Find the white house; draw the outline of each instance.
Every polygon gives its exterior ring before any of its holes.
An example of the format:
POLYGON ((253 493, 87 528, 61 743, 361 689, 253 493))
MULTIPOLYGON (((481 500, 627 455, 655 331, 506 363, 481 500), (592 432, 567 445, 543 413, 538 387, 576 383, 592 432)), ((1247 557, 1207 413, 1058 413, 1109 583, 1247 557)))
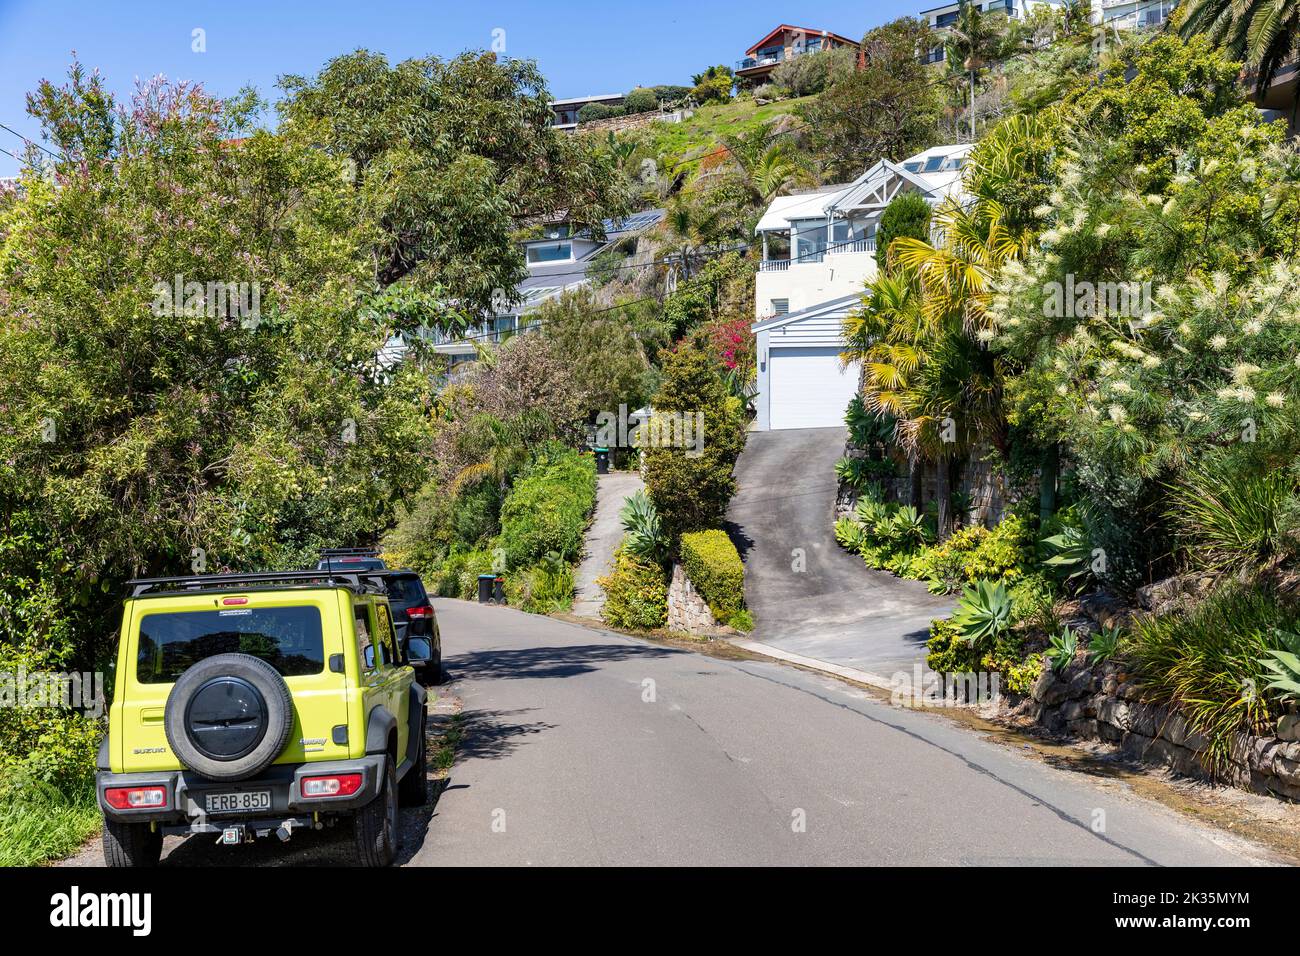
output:
POLYGON ((960 192, 963 166, 972 146, 963 144, 936 147, 899 162, 881 160, 851 183, 773 200, 755 228, 763 244, 763 257, 756 277, 754 333, 757 341, 757 428, 761 430, 842 425, 845 407, 858 386, 858 369, 840 367, 841 323, 859 302, 865 284, 876 275, 875 242, 880 216, 893 198, 904 192, 918 192, 933 206, 960 192))
POLYGON ((1103 23, 1109 28, 1118 29, 1156 29, 1161 27, 1168 19, 1176 4, 1176 0, 1101 0, 1092 4, 1092 19, 1094 24, 1103 23))
POLYGON ((585 232, 573 233, 566 222, 552 223, 544 228, 541 237, 521 244, 528 276, 515 287, 514 295, 481 323, 460 336, 437 332, 431 334, 434 351, 449 356, 451 367, 477 357, 477 345, 500 342, 512 334, 534 327, 527 315, 546 301, 590 282, 589 271, 596 256, 608 249, 633 238, 661 222, 664 217, 663 209, 650 209, 617 221, 607 219, 603 224, 605 239, 598 242, 585 232))
MULTIPOLYGON (((959 2, 954 1, 921 11, 919 15, 940 37, 941 42, 925 54, 923 58, 926 63, 938 63, 943 61, 946 56, 943 41, 943 34, 956 22, 959 11, 959 2)), ((1057 8, 1062 6, 1062 0, 974 0, 972 5, 982 13, 1000 13, 1011 19, 1019 20, 1027 18, 1034 8, 1042 6, 1057 8)))

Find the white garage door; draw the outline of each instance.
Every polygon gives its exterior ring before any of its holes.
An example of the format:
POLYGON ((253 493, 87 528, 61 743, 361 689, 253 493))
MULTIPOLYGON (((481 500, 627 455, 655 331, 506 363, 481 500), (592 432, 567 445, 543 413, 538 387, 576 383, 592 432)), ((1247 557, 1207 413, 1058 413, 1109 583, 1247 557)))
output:
POLYGON ((769 354, 770 429, 786 429, 839 426, 844 424, 845 409, 858 388, 858 372, 855 366, 841 370, 838 347, 772 348, 769 354))

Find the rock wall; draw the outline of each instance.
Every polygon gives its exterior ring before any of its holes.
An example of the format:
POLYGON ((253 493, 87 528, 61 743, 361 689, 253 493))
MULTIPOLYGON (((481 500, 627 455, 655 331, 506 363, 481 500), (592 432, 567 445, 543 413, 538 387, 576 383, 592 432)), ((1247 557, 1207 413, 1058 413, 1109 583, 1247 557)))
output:
MULTIPOLYGON (((1115 744, 1126 754, 1143 761, 1163 765, 1179 773, 1203 779, 1208 777, 1198 758, 1208 744, 1203 736, 1190 731, 1184 716, 1169 708, 1142 702, 1141 690, 1117 664, 1106 662, 1092 669, 1080 658, 1058 675, 1046 666, 1031 693, 1033 713, 1038 721, 1050 730, 1115 744)), ((1279 736, 1258 737, 1239 732, 1234 736, 1224 781, 1240 788, 1290 799, 1300 799, 1300 720, 1285 716, 1279 724, 1279 736)))
POLYGON ((717 623, 708 605, 691 584, 680 562, 674 562, 671 581, 667 597, 667 626, 669 630, 694 634, 706 633, 716 627, 717 623))

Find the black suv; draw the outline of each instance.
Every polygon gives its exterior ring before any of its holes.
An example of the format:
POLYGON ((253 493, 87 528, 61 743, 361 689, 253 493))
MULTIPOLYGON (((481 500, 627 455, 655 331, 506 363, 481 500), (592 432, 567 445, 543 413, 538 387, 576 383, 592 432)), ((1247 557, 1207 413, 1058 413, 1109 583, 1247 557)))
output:
POLYGON ((439 627, 434 609, 421 579, 414 571, 403 569, 369 574, 365 577, 381 581, 387 593, 399 644, 406 648, 407 663, 414 668, 418 679, 425 686, 440 684, 442 648, 439 627))

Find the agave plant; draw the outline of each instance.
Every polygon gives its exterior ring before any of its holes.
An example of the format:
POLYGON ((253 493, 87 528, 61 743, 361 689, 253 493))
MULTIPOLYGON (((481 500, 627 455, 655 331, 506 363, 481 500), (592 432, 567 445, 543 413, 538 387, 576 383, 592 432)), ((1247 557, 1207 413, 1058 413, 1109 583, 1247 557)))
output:
POLYGON ((1067 625, 1062 632, 1050 638, 1050 645, 1045 654, 1055 673, 1061 673, 1074 659, 1078 646, 1078 634, 1067 625))
POLYGON ((1041 544, 1053 554, 1044 560, 1043 564, 1064 574, 1066 583, 1081 584, 1083 579, 1089 574, 1091 549, 1084 530, 1080 527, 1067 525, 1057 534, 1041 539, 1041 544))
POLYGON ((978 645, 994 641, 1011 626, 1012 602, 1003 583, 980 580, 965 590, 950 621, 958 630, 961 638, 969 644, 978 645))
POLYGON ((925 515, 909 505, 901 507, 893 515, 890 537, 900 546, 908 550, 916 550, 934 540, 934 532, 925 515))
POLYGON ((1260 660, 1272 679, 1265 685, 1266 689, 1275 691, 1279 700, 1288 703, 1300 701, 1300 634, 1274 629, 1273 634, 1276 641, 1282 647, 1269 649, 1266 657, 1260 660))
POLYGON ((1103 628, 1090 638, 1087 649, 1087 657, 1089 665, 1093 667, 1111 658, 1117 651, 1122 634, 1121 630, 1118 626, 1112 625, 1103 628))
POLYGON ((625 532, 625 546, 629 551, 646 560, 662 563, 668 558, 670 540, 662 528, 657 511, 652 501, 642 488, 627 498, 620 513, 620 519, 625 532))

